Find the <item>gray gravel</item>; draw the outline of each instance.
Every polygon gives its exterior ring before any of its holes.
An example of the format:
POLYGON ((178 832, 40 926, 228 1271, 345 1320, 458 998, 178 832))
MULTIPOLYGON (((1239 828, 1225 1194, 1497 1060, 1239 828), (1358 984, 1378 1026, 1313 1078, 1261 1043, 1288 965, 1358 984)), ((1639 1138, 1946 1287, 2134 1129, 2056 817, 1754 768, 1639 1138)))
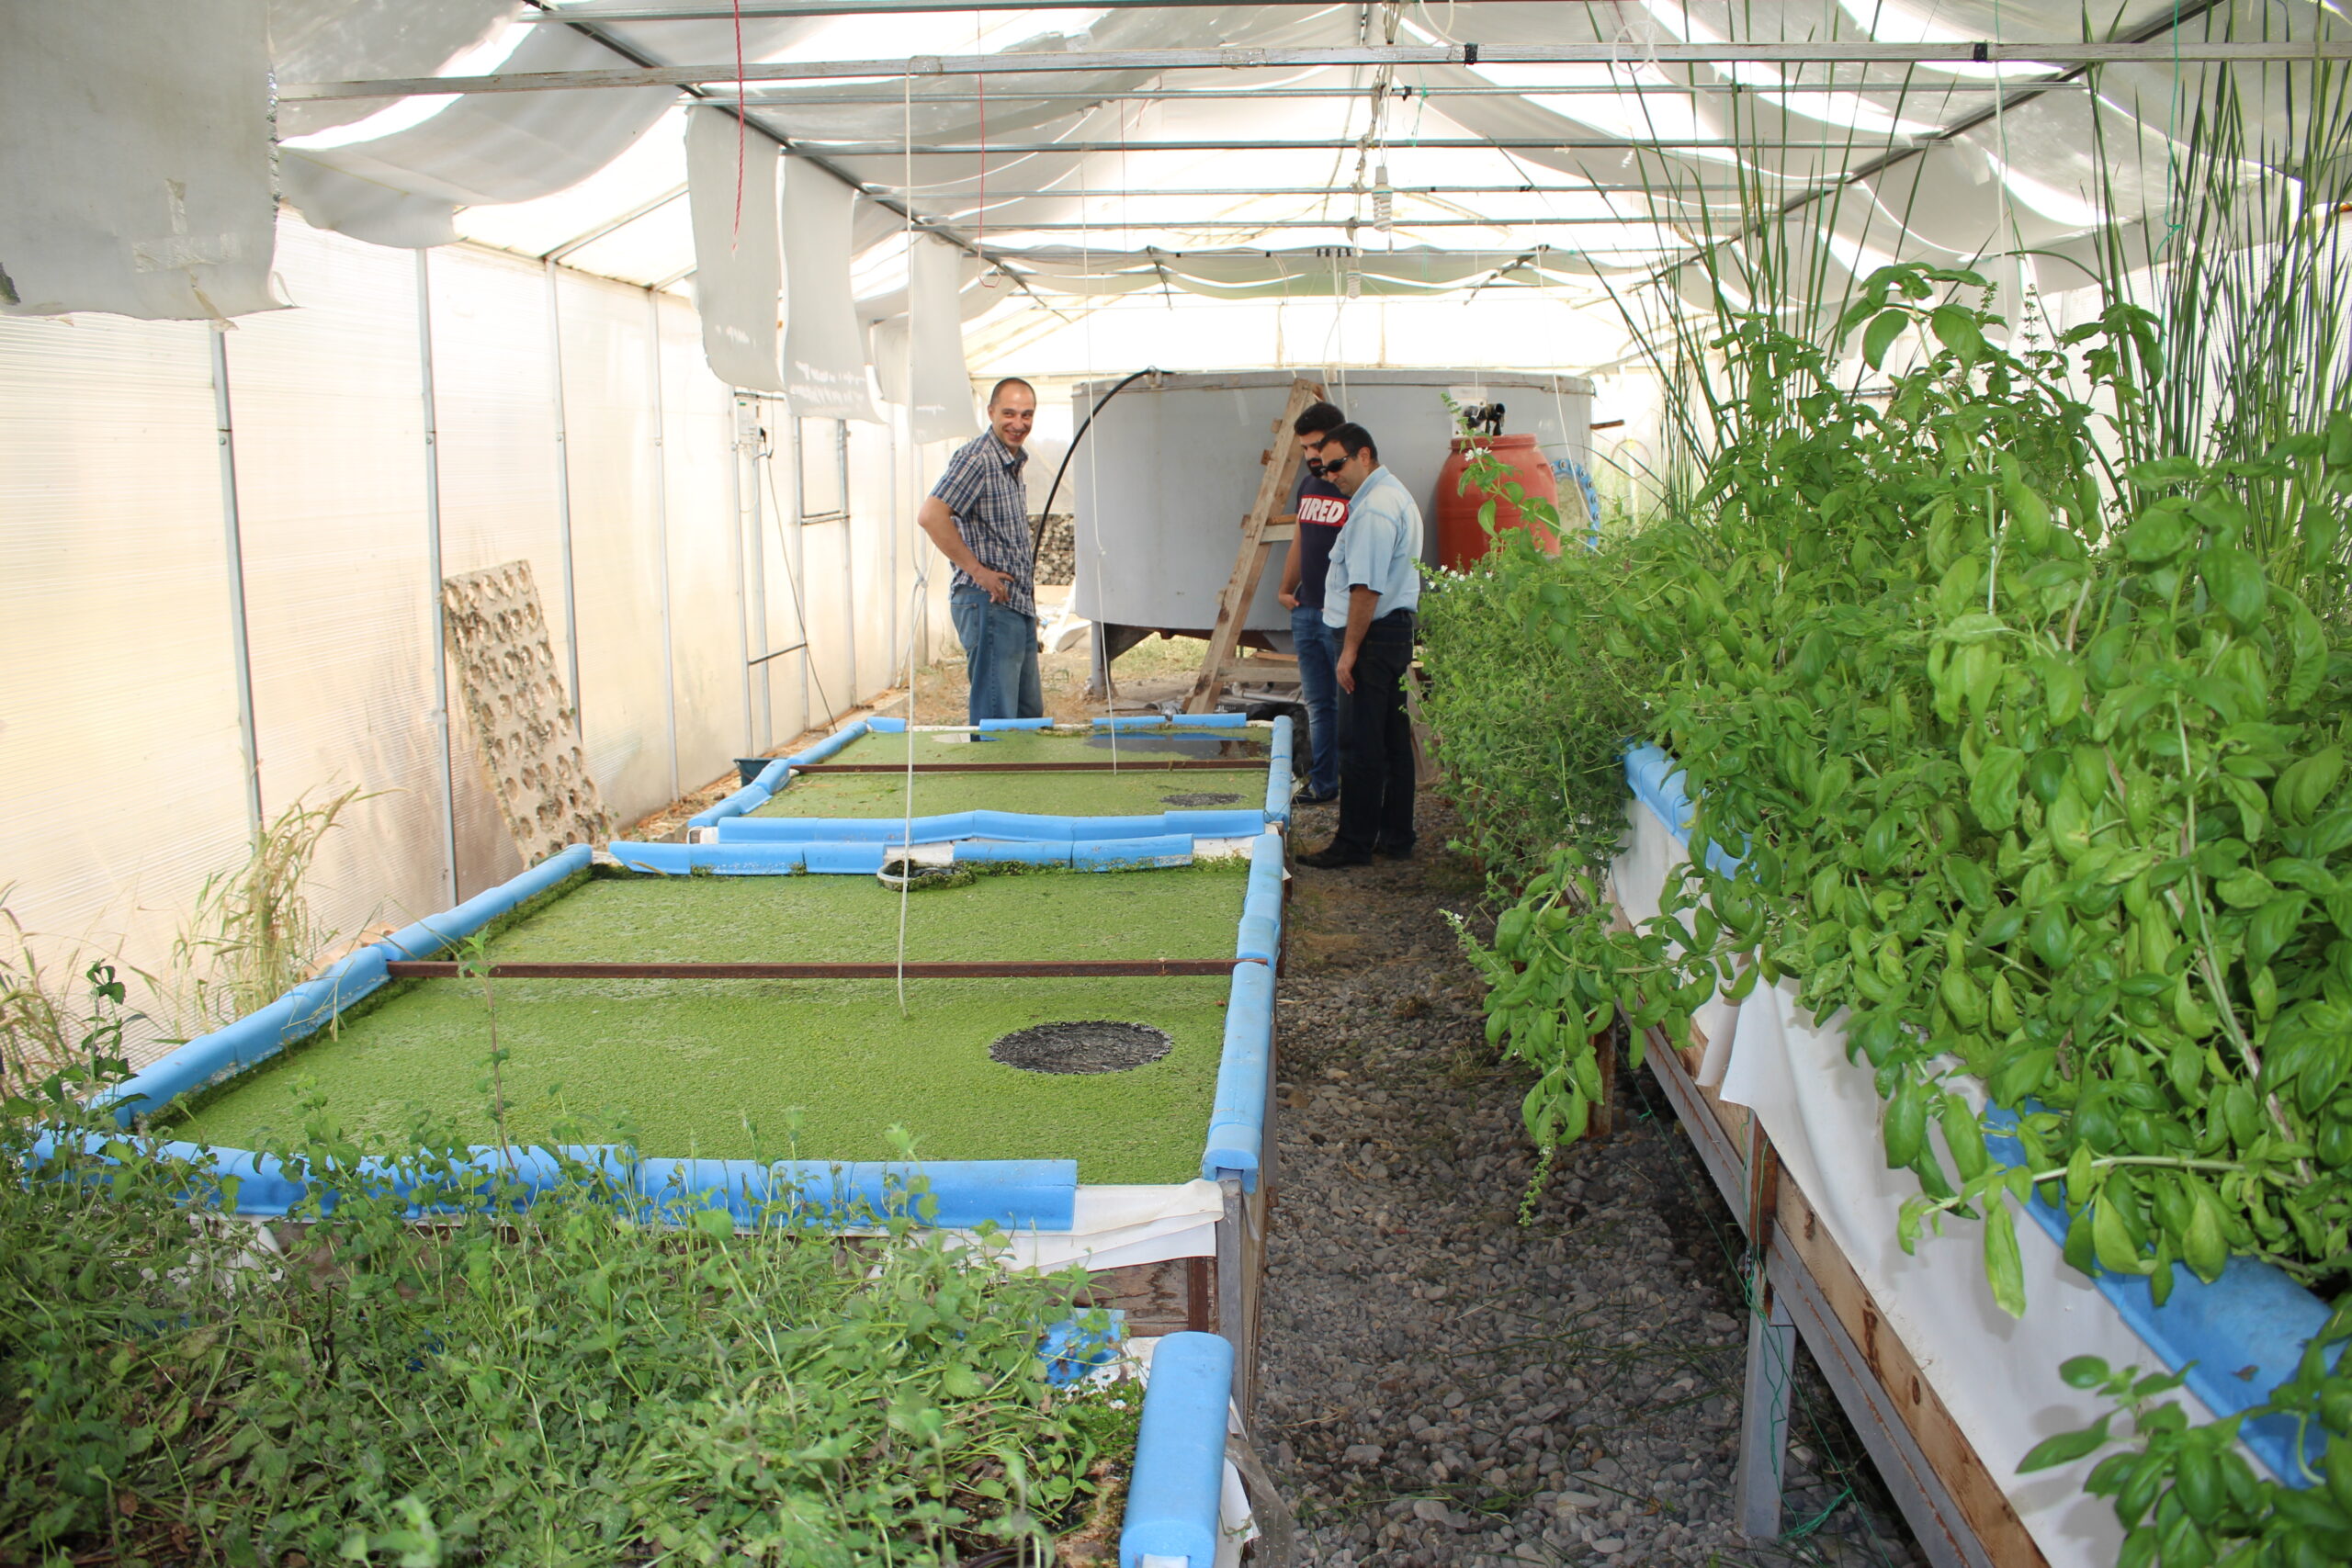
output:
MULTIPOLYGON (((1803 1379, 1786 1517, 1813 1529, 1794 1540, 1752 1542, 1732 1530, 1729 1502, 1744 1345, 1743 1309, 1726 1239, 1736 1235, 1669 1114, 1640 1099, 1642 1075, 1624 1073, 1618 1135, 1561 1152, 1546 1190, 1520 1214, 1534 1166, 1517 1119, 1525 1077, 1498 1066, 1483 1036, 1477 984, 1442 911, 1474 909, 1479 882, 1460 861, 1428 855, 1414 863, 1298 875, 1282 1003, 1278 1201, 1270 1248, 1256 1441, 1298 1518, 1300 1562, 1337 1568, 1577 1562, 1913 1564, 1921 1561, 1816 1378, 1803 1379)), ((1301 844, 1320 845, 1332 824, 1329 808, 1302 811, 1301 844)), ((1423 806, 1423 845, 1444 841, 1442 807, 1423 806)))

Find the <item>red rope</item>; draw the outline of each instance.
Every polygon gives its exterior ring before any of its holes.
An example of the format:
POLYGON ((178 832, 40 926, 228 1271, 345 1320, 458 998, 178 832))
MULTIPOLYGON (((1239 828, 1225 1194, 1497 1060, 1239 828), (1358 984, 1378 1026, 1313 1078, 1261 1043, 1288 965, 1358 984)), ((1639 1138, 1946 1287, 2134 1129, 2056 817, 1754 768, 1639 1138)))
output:
POLYGON ((745 109, 744 54, 742 39, 741 0, 732 0, 738 118, 738 157, 733 220, 730 249, 740 244, 742 202, 747 164, 747 120, 745 109))

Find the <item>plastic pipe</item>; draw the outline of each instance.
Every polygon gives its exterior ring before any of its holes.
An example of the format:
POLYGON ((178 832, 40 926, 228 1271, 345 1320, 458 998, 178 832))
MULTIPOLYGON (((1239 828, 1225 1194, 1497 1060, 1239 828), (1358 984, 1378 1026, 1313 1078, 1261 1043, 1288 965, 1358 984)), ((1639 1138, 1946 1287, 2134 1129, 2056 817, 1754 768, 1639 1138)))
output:
POLYGON ((1243 962, 1234 967, 1216 1097, 1202 1168, 1203 1179, 1216 1179, 1221 1171, 1238 1175, 1245 1191, 1256 1191, 1261 1153, 1268 1076, 1272 1052, 1274 986, 1271 964, 1243 962))
POLYGON ((1286 714, 1274 718, 1270 750, 1268 786, 1264 811, 1268 821, 1283 824, 1289 822, 1293 785, 1292 768, 1292 720, 1286 714))
POLYGON ((1053 728, 1055 721, 1048 717, 1033 718, 989 718, 980 720, 977 728, 980 732, 1047 730, 1053 728))
MULTIPOLYGON (((672 875, 687 875, 697 872, 720 874, 751 875, 793 874, 806 871, 808 852, 816 846, 796 842, 705 842, 690 844, 640 843, 615 840, 606 849, 625 870, 672 875)), ((876 866, 879 864, 877 846, 876 866)))
POLYGON ((1182 1331, 1160 1338, 1155 1348, 1142 1414, 1120 1545, 1121 1568, 1214 1568, 1218 1546, 1227 1412, 1234 1362, 1233 1346, 1221 1336, 1182 1331))
POLYGON ((912 1163, 723 1160, 647 1157, 636 1161, 636 1191, 654 1215, 675 1222, 700 1209, 724 1208, 740 1222, 756 1221, 768 1207, 790 1203, 818 1209, 832 1223, 853 1224, 877 1221, 894 1212, 906 1212, 928 1226, 968 1230, 989 1223, 1010 1229, 1068 1232, 1074 1224, 1078 1173, 1075 1160, 919 1161, 912 1163))
POLYGON ((1145 839, 1090 840, 1075 841, 1070 845, 1069 863, 1076 871, 1102 872, 1182 866, 1192 863, 1193 840, 1188 836, 1172 835, 1145 839))

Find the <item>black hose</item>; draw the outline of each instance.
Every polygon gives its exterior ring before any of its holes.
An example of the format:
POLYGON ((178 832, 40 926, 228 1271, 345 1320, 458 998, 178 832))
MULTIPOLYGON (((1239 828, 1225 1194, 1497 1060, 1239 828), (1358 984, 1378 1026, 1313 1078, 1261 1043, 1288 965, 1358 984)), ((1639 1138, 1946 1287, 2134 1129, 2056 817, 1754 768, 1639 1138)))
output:
POLYGON ((1146 367, 1125 378, 1096 403, 1079 428, 1057 471, 1039 515, 1039 525, 1033 544, 1031 569, 1031 584, 1034 592, 1038 560, 1042 551, 1044 525, 1069 467, 1096 415, 1125 388, 1145 376, 1157 373, 1157 367, 1146 367))

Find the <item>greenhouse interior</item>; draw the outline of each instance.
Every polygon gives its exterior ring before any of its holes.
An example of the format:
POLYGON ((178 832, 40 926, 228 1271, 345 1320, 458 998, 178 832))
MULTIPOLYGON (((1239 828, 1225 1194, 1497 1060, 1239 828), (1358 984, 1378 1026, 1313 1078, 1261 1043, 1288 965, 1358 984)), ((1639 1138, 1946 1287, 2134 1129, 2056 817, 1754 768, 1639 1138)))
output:
POLYGON ((2352 1562, 2352 28, 2343 0, 14 0, 0 24, 0 1564, 484 1563, 1444 1568, 1588 1563, 1829 1568, 2309 1568, 2352 1562))

